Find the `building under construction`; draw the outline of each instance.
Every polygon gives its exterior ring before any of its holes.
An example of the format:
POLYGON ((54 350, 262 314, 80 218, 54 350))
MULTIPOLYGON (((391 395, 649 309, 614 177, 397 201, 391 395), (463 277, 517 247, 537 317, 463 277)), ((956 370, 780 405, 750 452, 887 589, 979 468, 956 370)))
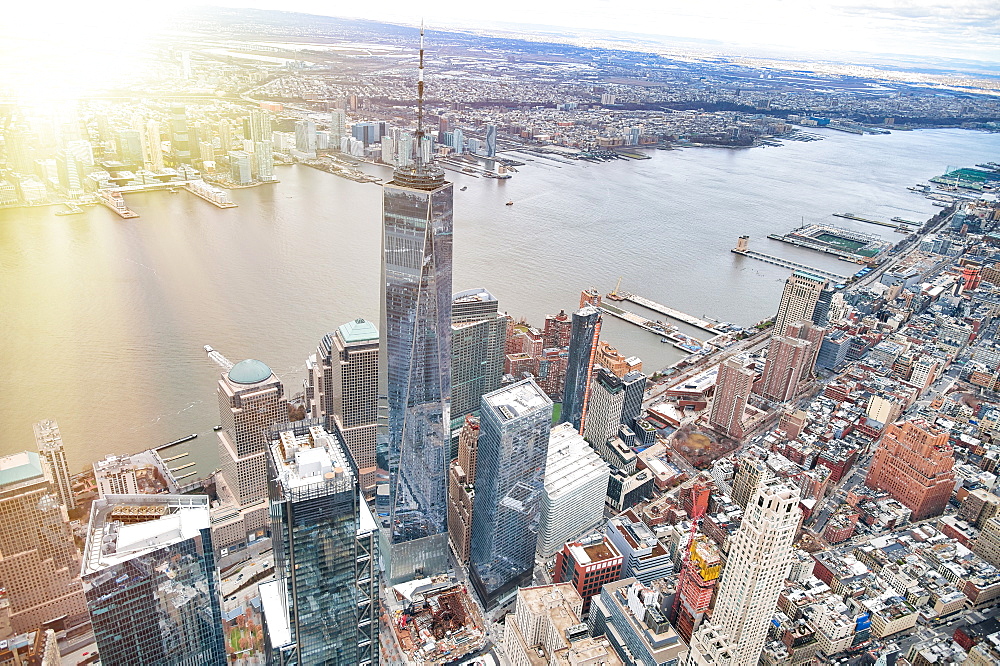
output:
POLYGON ((398 585, 394 593, 398 604, 390 613, 396 640, 407 664, 445 664, 483 647, 487 637, 484 628, 485 623, 475 603, 470 597, 466 588, 460 584, 431 585, 425 592, 415 591, 407 597, 398 585))

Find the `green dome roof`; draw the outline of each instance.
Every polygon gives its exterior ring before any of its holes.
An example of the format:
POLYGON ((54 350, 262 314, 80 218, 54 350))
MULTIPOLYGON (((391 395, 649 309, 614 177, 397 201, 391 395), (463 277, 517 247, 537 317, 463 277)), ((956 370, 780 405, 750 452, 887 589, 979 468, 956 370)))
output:
POLYGON ((252 359, 247 359, 234 365, 227 375, 231 382, 242 384, 254 384, 264 381, 270 377, 272 373, 271 369, 261 361, 252 359))
POLYGON ((358 318, 339 327, 340 334, 346 343, 362 342, 367 341, 375 341, 379 340, 379 334, 376 326, 372 323, 362 318, 358 318))

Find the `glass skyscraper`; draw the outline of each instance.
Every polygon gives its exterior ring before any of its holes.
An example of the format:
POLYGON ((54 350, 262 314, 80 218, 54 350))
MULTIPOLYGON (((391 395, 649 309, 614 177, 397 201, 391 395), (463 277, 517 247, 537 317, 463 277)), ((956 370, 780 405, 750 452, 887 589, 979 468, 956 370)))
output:
POLYGON ((282 431, 270 450, 271 485, 271 516, 276 578, 281 594, 281 617, 267 616, 269 630, 276 625, 287 625, 290 641, 295 644, 293 663, 297 666, 339 666, 370 665, 378 663, 377 569, 374 564, 377 553, 377 525, 359 495, 359 488, 344 449, 334 436, 318 426, 295 429, 295 424, 289 424, 293 429, 282 431))
POLYGON ((589 389, 593 370, 593 366, 601 329, 601 311, 593 306, 586 306, 573 313, 565 383, 560 421, 570 423, 581 433, 585 421, 589 389))
POLYGON ((453 449, 449 455, 453 460, 457 455, 457 436, 464 424, 466 414, 478 414, 482 396, 499 388, 503 374, 505 355, 506 331, 506 319, 499 316, 497 299, 487 290, 481 288, 463 291, 454 296, 452 308, 452 363, 451 426, 453 449))
POLYGON ((481 406, 471 538, 470 578, 478 595, 488 608, 493 608, 519 586, 531 583, 538 536, 539 512, 553 410, 552 402, 530 377, 483 396, 481 406))
POLYGON ((390 584, 445 571, 448 565, 447 502, 447 472, 450 449, 450 433, 453 189, 440 167, 418 160, 413 166, 396 168, 393 180, 384 186, 381 333, 381 364, 388 401, 388 464, 390 475, 390 511, 386 536, 391 545, 386 564, 390 584))
POLYGON ((81 576, 101 661, 108 666, 133 666, 137 664, 155 664, 163 666, 223 666, 227 664, 220 604, 220 583, 212 548, 208 497, 203 495, 109 495, 93 502, 81 576))

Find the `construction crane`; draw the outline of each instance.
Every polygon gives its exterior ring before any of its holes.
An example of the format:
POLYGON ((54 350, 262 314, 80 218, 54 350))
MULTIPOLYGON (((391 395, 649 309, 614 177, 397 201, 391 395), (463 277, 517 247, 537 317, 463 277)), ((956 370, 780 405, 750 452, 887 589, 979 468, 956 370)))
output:
POLYGON ((209 345, 205 345, 204 349, 210 359, 225 370, 227 372, 233 368, 234 364, 219 352, 215 350, 209 345))

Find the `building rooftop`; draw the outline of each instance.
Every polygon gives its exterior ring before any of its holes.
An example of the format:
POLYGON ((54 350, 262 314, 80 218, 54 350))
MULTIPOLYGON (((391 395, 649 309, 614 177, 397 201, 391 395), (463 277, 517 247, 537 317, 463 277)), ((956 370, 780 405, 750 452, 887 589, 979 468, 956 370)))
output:
POLYGON ((456 293, 453 298, 453 302, 459 303, 466 302, 478 302, 495 301, 497 300, 489 291, 484 288, 475 288, 456 293))
POLYGON ((287 430, 280 433, 278 442, 272 444, 272 451, 277 470, 277 481, 286 491, 294 493, 308 488, 314 493, 317 486, 325 486, 329 492, 341 492, 353 489, 353 472, 346 455, 335 437, 320 426, 311 426, 305 434, 297 434, 293 431, 287 430))
POLYGON ((539 408, 552 405, 552 402, 542 390, 529 378, 487 394, 483 398, 488 404, 501 414, 504 420, 513 420, 539 408))
POLYGON ((204 495, 109 495, 92 503, 90 521, 84 555, 81 576, 94 573, 154 550, 197 536, 200 531, 210 527, 209 497, 204 495))
POLYGON ((359 318, 342 325, 338 328, 338 332, 341 338, 347 343, 353 343, 375 341, 379 341, 379 333, 376 326, 372 323, 362 318, 359 318))
POLYGON ((30 451, 0 457, 0 487, 14 484, 31 478, 43 476, 39 455, 30 451))
POLYGON ((268 379, 272 375, 272 371, 267 365, 260 361, 252 359, 247 359, 236 364, 231 368, 228 374, 229 380, 235 383, 248 385, 262 382, 268 379))

